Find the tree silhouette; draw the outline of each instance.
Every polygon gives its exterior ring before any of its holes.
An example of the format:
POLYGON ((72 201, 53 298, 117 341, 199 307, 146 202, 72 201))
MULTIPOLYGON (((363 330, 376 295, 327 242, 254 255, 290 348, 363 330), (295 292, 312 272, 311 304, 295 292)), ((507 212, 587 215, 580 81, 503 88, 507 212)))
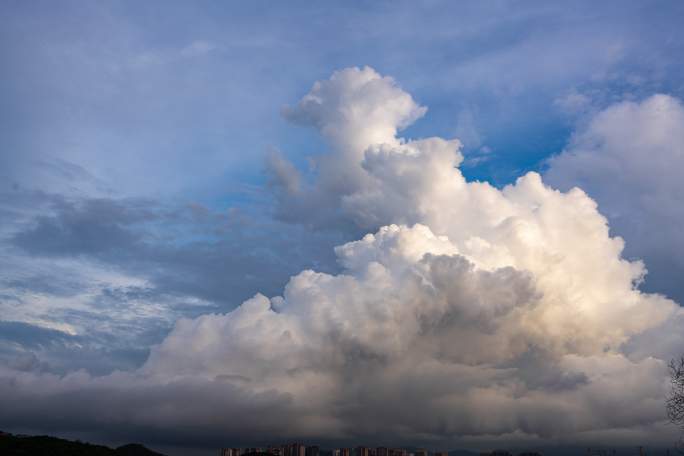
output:
MULTIPOLYGON (((666 405, 668 417, 672 423, 678 425, 684 432, 684 356, 677 361, 671 360, 669 364, 671 386, 671 390, 670 394, 667 398, 666 405)), ((680 453, 684 454, 684 438, 680 437, 677 447, 680 453)))

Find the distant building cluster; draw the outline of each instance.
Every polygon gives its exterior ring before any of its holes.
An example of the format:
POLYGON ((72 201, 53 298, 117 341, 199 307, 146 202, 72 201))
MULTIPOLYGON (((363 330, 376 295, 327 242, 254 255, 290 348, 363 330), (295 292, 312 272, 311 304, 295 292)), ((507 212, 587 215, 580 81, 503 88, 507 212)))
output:
MULTIPOLYGON (((322 455, 318 445, 309 446, 299 443, 292 443, 283 445, 262 447, 244 448, 223 448, 220 452, 220 456, 249 456, 269 454, 274 456, 429 456, 428 451, 423 449, 409 451, 401 448, 373 447, 339 448, 327 451, 322 455)), ((433 456, 448 456, 447 452, 432 453, 433 456)))
POLYGON ((240 456, 269 454, 275 456, 320 456, 320 451, 317 445, 307 446, 297 443, 283 445, 262 447, 238 448, 225 448, 221 449, 220 456, 240 456))
POLYGON ((331 456, 428 456, 427 450, 415 450, 410 452, 407 450, 399 448, 375 447, 366 447, 361 446, 354 448, 340 448, 332 450, 331 456))
MULTIPOLYGON (((219 456, 263 456, 267 455, 278 456, 450 456, 447 451, 429 452, 425 449, 418 449, 408 450, 400 448, 376 447, 367 447, 361 446, 353 448, 338 448, 331 450, 321 451, 318 445, 309 446, 299 443, 292 443, 283 445, 275 446, 244 448, 222 448, 219 456)), ((481 456, 514 456, 507 451, 497 450, 492 452, 481 453, 481 456)), ((538 453, 522 453, 517 456, 542 456, 538 453)))

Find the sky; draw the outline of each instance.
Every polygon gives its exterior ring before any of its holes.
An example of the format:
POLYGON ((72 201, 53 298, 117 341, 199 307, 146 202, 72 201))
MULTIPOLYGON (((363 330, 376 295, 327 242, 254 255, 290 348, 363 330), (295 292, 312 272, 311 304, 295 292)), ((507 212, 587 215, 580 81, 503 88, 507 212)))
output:
POLYGON ((684 28, 684 4, 677 1, 306 2, 4 1, 0 6, 0 408, 0 430, 50 434, 114 443, 140 441, 171 454, 209 454, 222 445, 256 445, 295 438, 327 445, 374 444, 454 448, 668 445, 680 436, 665 415, 668 360, 684 354, 684 233, 684 28))

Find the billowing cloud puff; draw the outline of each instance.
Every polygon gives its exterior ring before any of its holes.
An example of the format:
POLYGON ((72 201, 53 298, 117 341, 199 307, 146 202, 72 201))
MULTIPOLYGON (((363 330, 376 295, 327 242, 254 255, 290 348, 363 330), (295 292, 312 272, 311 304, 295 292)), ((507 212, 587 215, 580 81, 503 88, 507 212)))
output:
POLYGON ((501 190, 484 183, 466 181, 457 167, 461 160, 459 141, 436 138, 407 140, 396 137, 397 131, 425 112, 391 80, 367 68, 344 70, 319 83, 286 115, 319 128, 331 147, 313 184, 290 178, 296 169, 279 158, 273 163, 275 189, 283 176, 281 209, 306 216, 305 208, 320 210, 308 221, 319 224, 323 213, 373 233, 335 249, 343 272, 333 275, 307 270, 291 278, 282 295, 270 298, 258 294, 230 313, 180 320, 139 371, 102 377, 48 377, 33 373, 4 371, 0 394, 23 401, 27 424, 38 404, 28 385, 41 386, 41 400, 82 396, 102 404, 107 411, 99 420, 147 429, 197 427, 201 433, 254 440, 264 435, 323 439, 466 444, 482 439, 526 439, 537 442, 603 441, 620 436, 622 443, 656 441, 667 432, 664 404, 667 354, 654 348, 652 334, 664 328, 679 328, 683 313, 674 301, 636 289, 646 270, 641 262, 622 259, 623 240, 612 236, 594 201, 577 187, 563 193, 546 186, 539 175, 531 172, 501 190), (139 401, 132 412, 120 397, 134 397, 139 401))
POLYGON ((340 214, 339 208, 341 197, 372 184, 370 178, 359 165, 369 145, 400 145, 400 139, 396 137, 397 132, 425 114, 426 108, 419 106, 408 93, 400 89, 392 78, 382 76, 370 67, 344 69, 334 73, 329 80, 317 82, 306 96, 294 107, 284 109, 283 113, 286 118, 298 124, 315 127, 331 147, 330 153, 317 158, 315 164, 319 178, 312 189, 292 184, 300 181, 299 172, 277 155, 273 155, 268 163, 279 204, 279 214, 283 219, 293 221, 305 221, 317 226, 330 226, 346 219, 346 214, 340 214))
POLYGON ((355 158, 360 158, 368 146, 374 144, 398 144, 396 133, 424 115, 427 109, 416 104, 410 95, 398 87, 392 78, 380 75, 370 67, 361 68, 349 68, 335 72, 329 80, 316 82, 310 92, 304 96, 296 107, 284 109, 284 116, 301 124, 315 126, 335 149, 336 153, 344 155, 351 167, 355 158))
POLYGON ((681 285, 681 277, 684 272, 684 261, 681 256, 673 253, 684 250, 684 239, 681 228, 684 223, 684 181, 681 176, 684 165, 684 108, 678 99, 665 95, 655 95, 640 102, 623 102, 611 106, 593 116, 586 125, 577 132, 567 150, 550 160, 545 179, 563 190, 579 185, 598 201, 601 211, 609 218, 613 231, 627 239, 627 255, 644 259, 650 272, 646 280, 646 289, 665 293, 679 300, 684 299, 684 290, 681 285))

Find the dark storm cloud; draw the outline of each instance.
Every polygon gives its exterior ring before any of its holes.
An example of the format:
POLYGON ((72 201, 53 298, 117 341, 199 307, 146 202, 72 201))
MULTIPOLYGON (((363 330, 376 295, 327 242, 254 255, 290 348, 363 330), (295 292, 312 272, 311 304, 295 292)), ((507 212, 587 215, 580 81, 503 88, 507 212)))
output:
POLYGON ((152 213, 145 210, 137 203, 129 204, 104 199, 82 200, 78 203, 64 202, 54 208, 56 214, 51 216, 42 215, 35 218, 31 227, 16 234, 13 239, 13 243, 31 254, 44 255, 98 255, 113 251, 124 255, 135 248, 142 238, 131 229, 131 225, 152 219, 152 213))
MULTIPOLYGON (((329 249, 318 248, 339 243, 341 236, 331 233, 313 235, 300 227, 283 224, 278 227, 236 212, 218 213, 198 205, 169 208, 153 202, 104 199, 85 199, 72 202, 60 202, 52 207, 54 215, 38 215, 12 236, 11 242, 31 255, 71 257, 83 255, 138 274, 152 281, 154 286, 143 291, 147 294, 177 293, 195 296, 226 306, 235 305, 250 296, 255 289, 273 289, 308 263, 324 270, 335 270, 334 259, 329 249)), ((134 292, 143 293, 142 288, 127 290, 128 295, 117 294, 118 298, 132 298, 134 292)), ((14 285, 28 286, 30 279, 25 279, 14 285)), ((42 287, 45 282, 35 281, 35 287, 42 287)), ((115 297, 115 291, 108 289, 109 296, 115 297)))
MULTIPOLYGON (((42 395, 28 389, 10 398, 7 394, 15 388, 0 379, 0 392, 7 401, 0 411, 0 428, 8 426, 57 432, 67 429, 83 431, 108 440, 139 440, 164 444, 213 448, 231 442, 248 444, 262 437, 261 431, 282 428, 284 434, 269 434, 270 438, 286 438, 287 411, 291 401, 287 395, 272 390, 254 394, 229 381, 221 380, 198 381, 191 379, 172 380, 162 385, 140 383, 124 374, 120 374, 96 386, 88 385, 89 377, 84 374, 73 374, 66 377, 62 389, 54 391, 42 390, 42 395), (97 415, 107 416, 107 425, 104 429, 101 421, 92 418, 97 415), (38 411, 47 409, 54 411, 38 418, 38 411), (167 431, 172 428, 178 431, 173 433, 167 431)), ((48 385, 34 384, 35 389, 48 385)))
MULTIPOLYGON (((96 331, 81 335, 72 335, 61 331, 20 322, 0 320, 0 365, 24 371, 36 371, 63 374, 86 367, 89 372, 101 375, 109 373, 114 369, 131 369, 141 364, 147 357, 150 351, 145 347, 131 347, 129 341, 121 341, 121 334, 135 334, 130 328, 120 328, 121 332, 115 335, 96 331)), ((160 333, 146 339, 139 336, 135 339, 138 344, 146 343, 150 345, 161 339, 166 332, 166 328, 160 333)), ((145 329, 149 333, 153 333, 153 325, 145 329)), ((92 326, 95 320, 89 320, 88 323, 92 326)))

